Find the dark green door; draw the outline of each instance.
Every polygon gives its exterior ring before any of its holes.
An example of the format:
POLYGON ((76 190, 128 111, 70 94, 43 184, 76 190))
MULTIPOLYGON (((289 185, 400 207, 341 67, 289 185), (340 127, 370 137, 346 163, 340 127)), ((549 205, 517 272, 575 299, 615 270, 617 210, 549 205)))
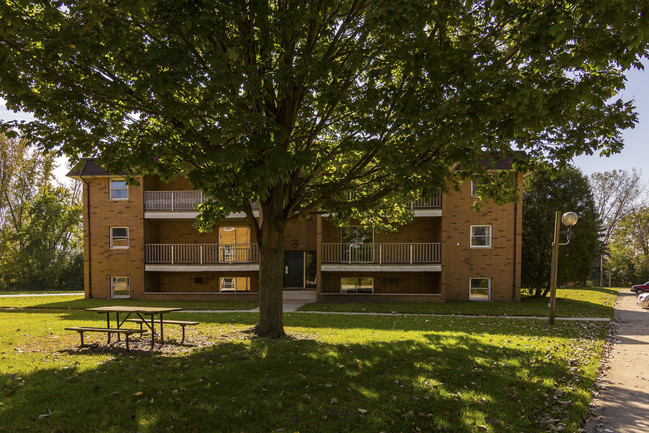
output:
POLYGON ((304 251, 285 251, 284 266, 285 264, 284 281, 284 287, 304 287, 304 251))

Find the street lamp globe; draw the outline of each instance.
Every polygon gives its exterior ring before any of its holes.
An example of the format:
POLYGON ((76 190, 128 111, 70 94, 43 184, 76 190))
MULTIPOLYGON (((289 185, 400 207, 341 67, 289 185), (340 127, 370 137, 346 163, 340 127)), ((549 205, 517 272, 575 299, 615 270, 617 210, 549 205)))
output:
POLYGON ((578 215, 574 212, 567 212, 562 215, 561 220, 561 221, 565 226, 570 227, 574 226, 577 223, 578 219, 578 215))

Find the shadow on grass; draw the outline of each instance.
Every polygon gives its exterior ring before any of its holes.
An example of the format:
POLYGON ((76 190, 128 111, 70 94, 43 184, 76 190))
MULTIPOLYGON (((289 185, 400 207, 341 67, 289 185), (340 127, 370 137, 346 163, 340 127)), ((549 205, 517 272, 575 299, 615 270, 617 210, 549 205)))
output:
MULTIPOLYGON (((318 303, 305 305, 299 309, 305 311, 350 312, 367 312, 386 313, 390 312, 420 314, 482 315, 499 316, 548 316, 548 298, 523 297, 522 302, 483 302, 455 301, 440 303, 378 303, 360 302, 338 303, 318 303)), ((588 317, 611 318, 613 314, 616 290, 584 288, 560 289, 557 301, 557 308, 556 312, 558 317, 574 317, 581 318, 588 317)))
MULTIPOLYGON (((594 331, 601 337, 605 336, 609 328, 609 322, 574 322, 558 321, 552 326, 544 319, 516 319, 497 317, 411 316, 395 315, 384 316, 366 315, 353 315, 288 313, 283 316, 286 328, 297 328, 308 333, 310 328, 319 332, 326 329, 337 330, 383 331, 414 332, 426 331, 477 334, 506 335, 522 337, 528 336, 565 338, 577 338, 586 334, 590 335, 594 331)), ((210 331, 223 326, 228 326, 234 329, 244 329, 255 325, 259 318, 259 313, 181 313, 175 312, 164 316, 168 319, 199 321, 199 325, 186 328, 186 335, 191 336, 203 329, 210 331)), ((30 314, 59 315, 58 319, 48 319, 54 326, 60 320, 60 331, 69 326, 91 326, 104 327, 106 323, 105 314, 75 310, 6 310, 1 313, 15 315, 30 314)), ((165 328, 165 336, 178 336, 181 328, 168 324, 165 328)), ((114 327, 114 314, 110 320, 114 327)), ((20 323, 20 318, 11 322, 20 323)))
MULTIPOLYGON (((24 306, 18 308, 27 308, 38 309, 81 310, 88 308, 111 305, 128 305, 149 306, 172 307, 179 307, 185 309, 235 309, 248 310, 257 307, 259 302, 253 301, 171 301, 150 300, 128 299, 91 299, 85 298, 52 302, 39 302, 37 298, 30 298, 29 303, 24 306)), ((4 304, 11 306, 13 300, 4 299, 4 304)), ((0 305, 2 305, 2 299, 0 299, 0 305)))
MULTIPOLYGON (((110 361, 97 363, 94 368, 42 369, 30 374, 0 376, 1 393, 0 424, 9 432, 29 427, 29 431, 141 432, 250 431, 427 431, 469 432, 480 431, 549 431, 548 418, 552 425, 567 424, 567 431, 574 431, 587 407, 587 397, 578 390, 591 383, 583 377, 579 365, 565 360, 548 358, 546 353, 524 348, 506 348, 470 337, 460 339, 426 332, 424 339, 360 344, 332 344, 311 340, 290 339, 275 341, 260 339, 221 342, 184 356, 163 356, 154 352, 132 354, 116 351, 110 361)), ((89 350, 70 354, 85 361, 105 352, 89 350)))

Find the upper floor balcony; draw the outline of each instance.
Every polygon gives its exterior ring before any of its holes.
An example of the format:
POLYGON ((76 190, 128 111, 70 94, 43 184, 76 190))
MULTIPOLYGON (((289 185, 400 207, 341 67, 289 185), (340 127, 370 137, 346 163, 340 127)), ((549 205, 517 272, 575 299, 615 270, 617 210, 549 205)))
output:
MULTIPOLYGON (((197 206, 204 202, 204 195, 203 191, 197 190, 187 190, 183 191, 144 191, 144 202, 145 218, 150 219, 171 219, 194 218, 198 215, 197 206)), ((435 197, 424 197, 412 202, 408 203, 408 207, 413 210, 416 216, 441 216, 442 198, 441 190, 435 197)), ((246 216, 243 212, 237 212, 229 215, 228 218, 242 218, 246 216)), ((258 216, 259 208, 257 202, 252 202, 251 205, 254 215, 258 216)))
POLYGON ((406 271, 431 271, 436 272, 441 271, 441 243, 322 243, 322 250, 321 267, 322 271, 406 271))
MULTIPOLYGON (((203 191, 197 190, 188 190, 184 191, 144 191, 144 202, 145 218, 150 219, 164 219, 195 218, 198 214, 197 206, 204 202, 204 195, 203 191)), ((229 214, 228 218, 242 218, 246 216, 243 212, 229 214)), ((255 215, 258 215, 258 206, 256 202, 252 202, 251 207, 255 215)))
POLYGON ((145 266, 147 271, 257 271, 259 267, 259 252, 257 244, 252 243, 244 244, 147 244, 145 254, 145 266))

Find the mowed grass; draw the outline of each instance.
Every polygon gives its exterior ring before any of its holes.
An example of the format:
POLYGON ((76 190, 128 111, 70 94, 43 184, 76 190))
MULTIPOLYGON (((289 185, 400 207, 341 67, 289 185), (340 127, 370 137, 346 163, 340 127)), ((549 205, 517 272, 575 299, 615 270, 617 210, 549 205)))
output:
MULTIPOLYGON (((528 296, 523 296, 521 302, 456 302, 434 303, 317 303, 301 306, 300 311, 349 312, 354 312, 430 314, 498 315, 515 316, 547 316, 549 312, 548 304, 549 298, 536 298, 528 296)), ((580 317, 611 318, 618 289, 583 287, 557 289, 556 317, 580 317)))
POLYGON ((179 346, 179 328, 164 327, 170 342, 163 350, 148 351, 149 336, 145 335, 129 354, 121 343, 106 347, 102 333, 86 336, 96 347, 78 349, 79 335, 62 330, 67 326, 103 326, 104 316, 75 309, 66 311, 17 309, 0 311, 0 431, 75 432, 305 432, 378 431, 515 432, 578 431, 587 408, 608 324, 599 322, 558 322, 550 328, 546 320, 479 317, 364 316, 285 314, 285 325, 290 338, 280 340, 256 339, 243 332, 257 321, 257 313, 174 314, 174 318, 199 320, 202 324, 188 329, 187 345, 179 346))
POLYGON ((0 308, 22 308, 45 309, 78 309, 82 310, 87 308, 111 305, 130 305, 147 306, 170 307, 178 307, 189 310, 249 310, 255 308, 260 304, 256 301, 172 301, 150 300, 122 299, 86 299, 83 295, 75 296, 63 296, 51 295, 53 296, 15 297, 0 297, 0 308))
POLYGON ((74 293, 82 295, 84 290, 61 290, 57 291, 51 290, 38 290, 34 291, 26 290, 20 290, 14 291, 0 290, 0 296, 7 295, 35 294, 47 294, 56 295, 62 293, 74 293))

